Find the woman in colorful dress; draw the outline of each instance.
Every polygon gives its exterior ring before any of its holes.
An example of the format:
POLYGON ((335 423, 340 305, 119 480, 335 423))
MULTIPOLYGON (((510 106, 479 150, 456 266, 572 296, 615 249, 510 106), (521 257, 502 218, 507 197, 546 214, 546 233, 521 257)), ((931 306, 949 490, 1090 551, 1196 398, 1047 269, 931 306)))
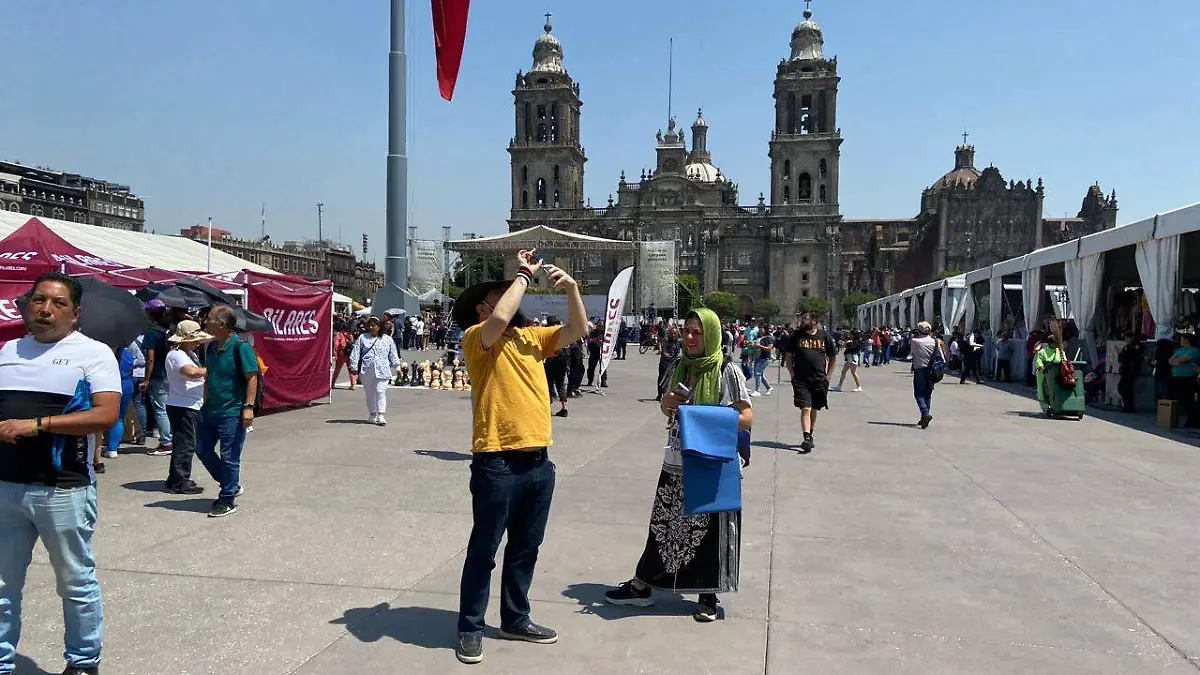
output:
POLYGON ((707 308, 689 313, 684 325, 683 352, 673 367, 660 408, 669 421, 666 453, 655 496, 646 545, 637 565, 634 578, 605 593, 606 602, 617 605, 645 607, 653 604, 652 588, 675 593, 699 594, 699 602, 693 618, 701 623, 718 619, 718 593, 735 592, 738 586, 740 557, 741 511, 731 511, 685 515, 683 508, 682 458, 676 412, 679 405, 714 405, 731 406, 739 411, 738 428, 743 431, 751 428, 753 413, 745 378, 737 364, 727 360, 722 351, 722 329, 717 315, 707 308), (685 399, 676 392, 679 384, 685 385, 690 393, 685 399))

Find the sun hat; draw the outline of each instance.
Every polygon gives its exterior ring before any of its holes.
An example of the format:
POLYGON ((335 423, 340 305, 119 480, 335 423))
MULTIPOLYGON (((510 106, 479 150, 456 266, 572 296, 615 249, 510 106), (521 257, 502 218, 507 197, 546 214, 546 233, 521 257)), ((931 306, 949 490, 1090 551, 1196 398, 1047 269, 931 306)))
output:
POLYGON ((176 344, 187 342, 205 342, 214 339, 213 336, 203 331, 199 323, 191 320, 183 320, 177 325, 175 333, 168 338, 168 342, 176 344))
POLYGON ((931 325, 928 321, 920 321, 916 328, 918 332, 927 333, 931 333, 933 329, 931 325))
POLYGON ((452 316, 458 327, 464 330, 479 323, 478 314, 475 307, 484 301, 487 295, 495 290, 508 288, 511 284, 511 279, 502 281, 489 281, 476 284, 463 291, 455 301, 452 311, 452 316))

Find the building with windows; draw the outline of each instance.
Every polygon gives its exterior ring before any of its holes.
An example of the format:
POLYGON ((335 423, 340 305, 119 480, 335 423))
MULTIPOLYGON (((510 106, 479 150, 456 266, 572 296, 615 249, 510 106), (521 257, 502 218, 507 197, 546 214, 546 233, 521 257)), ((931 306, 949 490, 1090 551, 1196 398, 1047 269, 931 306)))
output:
MULTIPOLYGON (((511 160, 511 209, 507 226, 513 232, 541 225, 578 234, 631 241, 677 241, 678 271, 697 276, 702 293, 720 289, 740 297, 740 314, 749 315, 755 299, 773 296, 788 314, 808 296, 827 298, 838 314, 841 295, 861 290, 879 295, 920 283, 953 270, 974 268, 1028 252, 1043 245, 1115 225, 1116 199, 1092 188, 1077 219, 1042 220, 1042 181, 1005 182, 996 168, 975 169, 973 147, 965 143, 955 151, 955 167, 922 193, 918 217, 887 220, 846 220, 841 216, 839 194, 841 130, 837 124, 839 76, 837 59, 825 57, 822 31, 809 9, 791 33, 790 54, 778 63, 774 85, 774 123, 768 137, 769 195, 760 193, 756 204, 741 205, 738 183, 720 170, 709 147, 709 123, 700 111, 691 125, 690 141, 673 118, 656 134, 653 166, 633 177, 622 172, 606 206, 594 208, 584 200, 584 168, 587 158, 582 142, 581 89, 565 69, 562 45, 547 22, 534 44, 532 68, 517 73, 513 91, 515 126, 508 148, 511 160)), ((632 252, 612 251, 573 256, 570 270, 590 292, 603 291, 621 269, 634 263, 632 252)))
MULTIPOLYGON (((228 231, 214 227, 212 231, 212 247, 255 264, 270 268, 284 274, 290 274, 310 280, 329 280, 333 282, 334 290, 362 302, 371 297, 383 284, 383 275, 375 269, 375 264, 357 261, 350 247, 327 241, 287 241, 280 245, 273 243, 269 236, 261 239, 243 239, 235 237, 228 231)), ((209 234, 207 225, 195 225, 180 231, 180 235, 206 244, 209 234)))
POLYGON ((129 187, 76 174, 11 162, 0 162, 0 209, 30 215, 132 231, 144 231, 145 216, 143 199, 133 194, 129 187))

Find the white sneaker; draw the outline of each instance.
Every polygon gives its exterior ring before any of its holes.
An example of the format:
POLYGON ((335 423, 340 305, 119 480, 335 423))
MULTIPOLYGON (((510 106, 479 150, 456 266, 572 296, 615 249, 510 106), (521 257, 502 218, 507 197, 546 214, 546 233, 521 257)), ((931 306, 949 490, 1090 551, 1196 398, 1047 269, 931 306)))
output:
POLYGON ((371 414, 368 418, 369 422, 373 424, 377 424, 379 415, 377 414, 371 414))
POLYGON ((768 388, 766 392, 762 395, 766 396, 770 396, 773 392, 773 388, 768 388))
POLYGON ((830 390, 836 392, 841 392, 842 390, 841 385, 833 385, 830 390))
POLYGON ((386 426, 387 421, 384 415, 381 414, 376 417, 375 423, 379 426, 386 426))
POLYGON ((749 394, 753 397, 758 397, 762 395, 758 390, 752 392, 749 394))
POLYGON ((118 452, 114 450, 105 450, 101 452, 102 458, 109 459, 114 459, 118 458, 118 452))
POLYGON ((854 389, 853 392, 863 392, 863 388, 862 387, 858 387, 854 389))

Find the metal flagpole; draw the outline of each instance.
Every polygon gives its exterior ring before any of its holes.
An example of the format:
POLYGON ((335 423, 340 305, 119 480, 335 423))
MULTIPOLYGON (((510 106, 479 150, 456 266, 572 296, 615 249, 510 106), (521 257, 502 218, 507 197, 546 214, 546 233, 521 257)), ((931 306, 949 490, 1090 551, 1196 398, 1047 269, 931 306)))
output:
POLYGON ((206 272, 211 273, 212 271, 211 263, 212 251, 212 218, 208 216, 207 223, 207 249, 206 272))

